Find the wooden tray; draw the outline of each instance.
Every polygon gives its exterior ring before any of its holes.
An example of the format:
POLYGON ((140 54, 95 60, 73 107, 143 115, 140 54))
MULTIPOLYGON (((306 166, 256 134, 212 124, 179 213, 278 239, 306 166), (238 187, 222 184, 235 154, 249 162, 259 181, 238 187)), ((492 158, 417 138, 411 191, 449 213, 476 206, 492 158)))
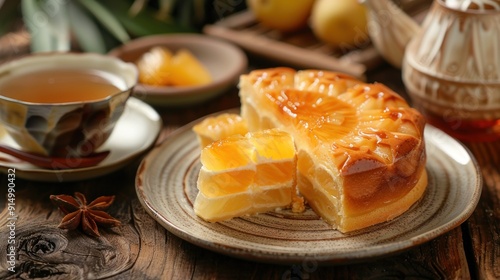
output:
MULTIPOLYGON (((322 69, 343 72, 364 79, 365 72, 378 66, 383 61, 374 46, 368 42, 357 48, 336 49, 325 44, 317 39, 309 29, 294 33, 286 34, 265 27, 258 23, 253 14, 248 10, 230 16, 213 24, 204 27, 203 33, 233 42, 249 52, 292 67, 322 69)), ((423 17, 431 0, 400 0, 400 6, 417 20, 423 17)))

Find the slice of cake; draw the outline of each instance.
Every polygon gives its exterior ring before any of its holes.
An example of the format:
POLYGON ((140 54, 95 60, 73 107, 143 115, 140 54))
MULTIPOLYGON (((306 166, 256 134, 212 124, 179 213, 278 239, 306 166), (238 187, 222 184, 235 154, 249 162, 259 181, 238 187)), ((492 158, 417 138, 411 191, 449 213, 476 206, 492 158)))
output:
POLYGON ((409 209, 423 194, 427 186, 426 159, 423 135, 424 119, 419 112, 409 107, 405 100, 382 84, 368 84, 342 74, 313 70, 297 72, 287 68, 274 68, 254 71, 240 78, 241 115, 247 122, 250 132, 277 127, 291 134, 295 141, 297 152, 297 186, 309 205, 326 221, 342 232, 357 230, 392 219, 409 209))
POLYGON ((246 134, 245 136, 237 135, 230 136, 214 142, 202 149, 200 159, 202 166, 199 175, 197 185, 199 191, 194 204, 194 210, 197 215, 207 221, 214 222, 226 220, 236 217, 266 212, 280 208, 290 207, 296 192, 295 186, 296 174, 296 153, 292 137, 288 133, 275 129, 246 134))
POLYGON ((223 113, 218 115, 205 118, 203 121, 193 126, 193 130, 196 134, 199 143, 201 148, 202 148, 215 141, 229 136, 238 134, 241 135, 245 135, 248 131, 246 123, 240 115, 232 113, 223 113))

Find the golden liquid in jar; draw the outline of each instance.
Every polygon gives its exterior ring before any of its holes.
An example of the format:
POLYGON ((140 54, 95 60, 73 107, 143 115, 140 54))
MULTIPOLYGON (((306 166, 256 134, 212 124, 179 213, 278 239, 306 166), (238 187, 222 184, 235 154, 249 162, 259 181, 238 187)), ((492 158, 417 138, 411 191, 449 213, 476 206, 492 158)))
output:
POLYGON ((433 113, 425 109, 419 108, 421 112, 425 115, 427 122, 442 130, 453 137, 466 142, 483 142, 500 141, 500 119, 486 120, 479 120, 461 119, 457 117, 452 119, 449 117, 445 119, 444 117, 433 113))
POLYGON ((63 103, 93 101, 103 99, 111 95, 122 91, 113 80, 120 79, 112 74, 103 71, 72 69, 48 69, 46 70, 35 71, 7 78, 0 85, 0 95, 17 100, 34 103, 63 103))

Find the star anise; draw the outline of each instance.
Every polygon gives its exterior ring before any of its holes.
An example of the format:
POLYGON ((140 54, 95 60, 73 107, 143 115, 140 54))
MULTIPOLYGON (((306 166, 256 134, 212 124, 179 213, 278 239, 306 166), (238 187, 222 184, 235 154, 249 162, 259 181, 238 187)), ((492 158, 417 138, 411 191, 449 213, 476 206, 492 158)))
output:
POLYGON ((114 202, 114 196, 102 196, 97 198, 88 204, 84 195, 76 191, 74 197, 67 195, 51 195, 50 198, 52 201, 65 215, 58 227, 64 229, 75 229, 79 227, 87 234, 95 237, 99 237, 98 225, 108 227, 119 226, 120 222, 102 210, 107 208, 114 202))

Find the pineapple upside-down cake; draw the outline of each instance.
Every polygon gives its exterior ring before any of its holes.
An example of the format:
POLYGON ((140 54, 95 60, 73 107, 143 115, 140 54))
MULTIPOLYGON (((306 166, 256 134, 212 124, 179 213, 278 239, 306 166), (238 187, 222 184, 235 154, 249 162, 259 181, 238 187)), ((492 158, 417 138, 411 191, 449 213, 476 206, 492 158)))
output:
MULTIPOLYGON (((408 210, 425 192, 427 185, 427 174, 425 168, 424 119, 420 113, 409 106, 402 97, 380 83, 369 84, 343 74, 325 71, 313 70, 296 71, 288 68, 273 68, 254 71, 240 78, 241 117, 245 120, 249 131, 279 130, 291 134, 295 147, 296 161, 294 167, 297 171, 290 174, 298 192, 313 210, 327 222, 343 233, 364 228, 393 219, 408 210)), ((292 192, 289 205, 298 210, 296 193, 292 192)), ((221 143, 223 139, 206 146, 212 149, 221 143)), ((263 212, 253 208, 253 213, 263 212)), ((219 186, 225 189, 229 186, 219 186)))

